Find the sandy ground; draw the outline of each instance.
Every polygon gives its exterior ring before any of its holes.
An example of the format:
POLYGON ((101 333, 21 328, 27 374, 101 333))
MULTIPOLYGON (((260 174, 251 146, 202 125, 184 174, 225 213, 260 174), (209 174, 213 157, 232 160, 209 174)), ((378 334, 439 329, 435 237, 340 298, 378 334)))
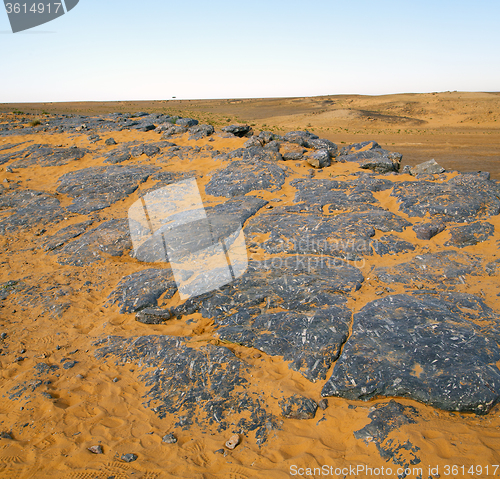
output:
MULTIPOLYGON (((285 420, 261 448, 252 437, 244 437, 236 450, 217 455, 230 434, 192 428, 186 431, 173 429, 174 417, 159 418, 143 405, 146 389, 138 379, 140 368, 117 368, 112 361, 95 361, 93 341, 108 334, 128 337, 140 334, 190 335, 194 341, 210 340, 212 324, 193 314, 194 322, 174 320, 164 327, 138 324, 132 314, 120 315, 116 308, 103 308, 106 298, 121 277, 136 270, 137 262, 128 256, 81 268, 62 266, 40 248, 44 237, 33 236, 35 230, 0 237, 0 282, 21 278, 31 285, 52 283, 67 289, 72 307, 57 320, 39 303, 25 309, 9 299, 0 309, 1 332, 7 332, 8 352, 0 357, 0 431, 10 431, 14 440, 0 439, 0 478, 120 479, 125 478, 222 478, 235 479, 305 477, 396 477, 397 466, 381 457, 374 443, 355 439, 353 433, 368 424, 372 403, 329 398, 329 407, 311 420, 285 420), (46 387, 53 399, 34 394, 29 401, 8 400, 9 391, 18 383, 31 378, 34 365, 41 361, 57 364, 65 357, 75 358, 79 364, 46 387), (392 468, 392 475, 366 473, 333 475, 310 474, 290 475, 298 468, 318 468, 324 465, 339 468, 362 466, 392 468), (127 465, 118 459, 122 453, 136 453, 140 459, 127 465), (173 431, 179 439, 176 445, 162 444, 162 436, 173 431), (86 449, 95 444, 103 445, 104 455, 93 455, 86 449), (15 358, 21 355, 27 359, 18 363, 15 358), (92 287, 83 285, 91 279, 92 287)), ((304 127, 340 143, 369 138, 404 154, 409 164, 433 157, 448 168, 491 170, 500 178, 499 137, 500 95, 444 93, 435 95, 400 95, 389 97, 330 97, 311 99, 193 102, 171 102, 82 105, 16 105, 24 111, 70 111, 81 113, 112 111, 151 111, 163 103, 167 112, 185 108, 199 118, 212 115, 217 125, 229 115, 279 132, 304 127), (358 118, 360 108, 400 117, 408 109, 405 116, 427 122, 419 125, 399 120, 358 118)), ((496 405, 487 416, 444 412, 403 398, 397 401, 417 408, 420 417, 416 424, 404 425, 393 439, 419 445, 422 462, 411 467, 407 477, 493 477, 494 465, 500 463, 500 408, 496 405), (482 473, 470 474, 470 466, 482 466, 482 473), (439 475, 430 475, 429 468, 439 467, 439 475), (457 474, 445 468, 459 466, 457 474)), ((232 352, 257 368, 253 384, 270 397, 274 388, 301 393, 319 401, 323 381, 311 384, 279 358, 264 355, 255 359, 253 350, 232 344, 232 352)), ((12 173, 0 170, 0 177, 29 188, 55 192, 58 179, 63 173, 103 163, 89 155, 80 160, 61 167, 19 169, 12 173)), ((478 277, 473 284, 463 284, 463 291, 483 296, 489 305, 500 310, 498 277, 478 277)), ((192 162, 161 164, 166 171, 195 170, 205 174, 200 184, 202 192, 209 172, 221 163, 201 158, 192 162)), ((43 135, 43 143, 92 147, 85 135, 43 135)), ((351 303, 356 310, 375 298, 380 285, 370 279, 351 303)), ((347 177, 358 168, 350 164, 337 164, 315 174, 316 178, 347 177)), ((118 142, 158 140, 157 133, 124 132, 108 134, 118 142)), ((133 195, 105 210, 108 218, 125 218, 128 207, 138 198, 133 195)), ((496 238, 467 249, 469 253, 479 252, 490 261, 498 254, 496 238)), ((372 257, 360 266, 366 278, 373 267, 397 259, 372 257)), ((219 138, 210 144, 216 148, 237 148, 244 140, 219 138)), ((419 251, 440 250, 447 238, 440 238, 419 244, 419 251)), ((388 209, 401 215, 393 198, 383 191, 380 198, 388 209)), ((35 139, 27 136, 0 138, 0 145, 35 139)), ((208 140, 190 141, 183 137, 175 143, 203 146, 208 140)), ((71 217, 51 229, 47 235, 78 220, 71 217)), ((294 190, 289 181, 285 184, 286 201, 293 199, 294 190)), ((308 168, 287 164, 301 177, 308 168)), ((128 164, 152 164, 144 155, 128 164)), ((217 203, 223 200, 203 195, 205 203, 217 203)), ((500 232, 500 216, 490 220, 500 232)), ((274 199, 268 191, 256 193, 266 199, 274 199)), ((72 200, 61 198, 64 206, 72 200)), ((399 233, 402 238, 412 232, 399 233)), ((0 104, 0 109, 13 110, 0 104)))

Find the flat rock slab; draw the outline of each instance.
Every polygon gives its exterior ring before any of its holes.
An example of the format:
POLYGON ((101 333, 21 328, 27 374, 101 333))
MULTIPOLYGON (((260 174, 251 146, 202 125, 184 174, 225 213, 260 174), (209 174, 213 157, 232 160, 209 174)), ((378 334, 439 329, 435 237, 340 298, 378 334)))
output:
POLYGON ((110 294, 106 306, 119 305, 121 313, 128 313, 140 311, 146 308, 153 307, 157 307, 158 299, 165 293, 165 299, 171 298, 177 289, 177 287, 170 269, 146 269, 124 277, 110 294))
POLYGON ((40 166, 44 167, 55 166, 62 166, 72 161, 81 159, 88 153, 87 149, 73 147, 67 148, 57 148, 40 145, 34 145, 26 149, 19 159, 10 165, 13 168, 24 168, 34 166, 40 166))
POLYGON ((495 227, 491 223, 485 222, 475 222, 463 226, 459 226, 448 229, 451 236, 450 240, 444 245, 449 246, 454 246, 462 248, 467 246, 471 246, 487 240, 494 234, 495 227))
POLYGON ((480 258, 464 253, 459 253, 452 250, 433 253, 417 255, 409 261, 403 262, 390 267, 381 267, 375 268, 374 272, 380 281, 389 284, 398 283, 407 285, 414 288, 425 287, 438 289, 447 289, 456 285, 465 283, 465 277, 469 275, 475 276, 484 273, 480 258))
POLYGON ((43 246, 44 250, 48 252, 53 251, 60 248, 73 239, 83 234, 93 222, 91 220, 71 225, 61 229, 55 234, 51 236, 46 237, 43 246))
POLYGON ((391 195, 397 198, 400 203, 400 210, 412 217, 422 217, 428 214, 432 218, 444 222, 454 222, 463 223, 499 214, 500 210, 500 195, 499 188, 496 183, 476 175, 461 174, 444 183, 425 181, 403 182, 397 184, 392 191, 391 195))
POLYGON ((500 359, 500 352, 497 341, 500 323, 500 318, 480 299, 471 295, 455 293, 442 293, 439 297, 428 294, 394 295, 370 303, 354 315, 352 334, 344 347, 342 355, 336 363, 332 375, 323 388, 322 395, 366 400, 380 395, 389 396, 409 397, 445 410, 470 411, 479 414, 486 414, 500 398, 500 372, 496 365, 500 359))
POLYGON ((66 195, 73 199, 73 203, 68 207, 69 211, 82 214, 86 214, 103 209, 127 197, 137 189, 139 184, 145 182, 149 176, 156 172, 158 168, 150 167, 128 167, 116 165, 118 166, 92 167, 65 174, 59 179, 60 185, 57 189, 58 193, 66 195))
POLYGON ((235 427, 246 432, 254 432, 258 444, 264 443, 270 430, 279 428, 279 420, 266 410, 267 406, 263 399, 259 398, 260 391, 253 392, 250 384, 245 377, 251 372, 249 366, 237 357, 227 348, 209 344, 195 349, 189 346, 189 338, 150 335, 136 338, 109 337, 98 344, 99 348, 94 355, 99 359, 115 359, 120 366, 129 363, 139 364, 144 368, 155 368, 144 373, 141 378, 149 389, 145 397, 147 404, 154 401, 156 413, 162 418, 168 413, 176 414, 179 420, 175 427, 186 428, 195 423, 211 430, 223 431, 235 427), (237 424, 233 423, 232 414, 244 414, 237 424))
MULTIPOLYGON (((373 242, 377 248, 377 242, 371 241, 377 230, 385 233, 392 232, 401 232, 407 227, 411 225, 408 221, 388 211, 380 209, 372 209, 362 212, 343 213, 331 216, 312 213, 305 214, 289 213, 279 208, 275 208, 270 211, 250 219, 245 229, 245 233, 250 242, 263 234, 268 234, 269 238, 259 245, 269 253, 321 254, 337 256, 345 259, 356 260, 366 255, 373 255, 373 242)), ((385 241, 390 242, 390 238, 385 241)))
POLYGON ((41 191, 22 189, 18 189, 5 192, 0 189, 0 234, 15 231, 20 228, 30 228, 40 224, 46 225, 59 222, 64 218, 65 211, 61 206, 59 200, 52 195, 41 191))
POLYGON ((74 227, 70 231, 61 232, 56 242, 68 239, 74 234, 77 239, 68 242, 54 252, 57 254, 57 259, 60 264, 69 264, 75 266, 83 266, 100 260, 107 255, 112 256, 121 256, 132 248, 132 244, 129 231, 129 224, 127 219, 114 219, 107 221, 95 228, 83 234, 80 233, 81 228, 85 228, 84 223, 74 227))
POLYGON ((302 179, 292 180, 290 184, 298 190, 293 201, 298 205, 292 211, 310 211, 325 212, 332 214, 341 211, 365 211, 376 208, 381 208, 381 206, 373 194, 373 192, 383 191, 393 187, 394 183, 388 180, 378 179, 365 174, 354 180, 350 181, 325 180, 311 179, 302 179))
POLYGON ((347 338, 352 316, 350 309, 346 307, 345 293, 360 289, 363 277, 359 270, 333 257, 297 256, 275 258, 268 262, 250 261, 247 270, 244 275, 218 290, 193 299, 185 306, 191 309, 187 312, 199 311, 205 318, 212 318, 219 327, 216 332, 221 339, 259 349, 269 355, 281 356, 290 363, 290 368, 298 371, 312 381, 326 377, 327 370, 340 353, 340 348, 347 338))
POLYGON ((206 193, 215 196, 224 196, 229 198, 246 194, 252 191, 259 190, 278 191, 283 185, 286 177, 286 173, 278 164, 269 162, 256 161, 234 160, 225 168, 214 173, 211 179, 205 188, 206 193))

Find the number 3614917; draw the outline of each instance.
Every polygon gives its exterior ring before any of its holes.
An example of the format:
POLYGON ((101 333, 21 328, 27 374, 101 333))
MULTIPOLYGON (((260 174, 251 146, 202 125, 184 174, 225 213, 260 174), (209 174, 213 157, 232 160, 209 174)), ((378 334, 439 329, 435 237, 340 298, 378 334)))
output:
POLYGON ((8 14, 21 14, 36 13, 40 14, 47 13, 58 13, 59 9, 62 8, 62 3, 38 3, 34 2, 32 3, 7 3, 5 4, 8 14))

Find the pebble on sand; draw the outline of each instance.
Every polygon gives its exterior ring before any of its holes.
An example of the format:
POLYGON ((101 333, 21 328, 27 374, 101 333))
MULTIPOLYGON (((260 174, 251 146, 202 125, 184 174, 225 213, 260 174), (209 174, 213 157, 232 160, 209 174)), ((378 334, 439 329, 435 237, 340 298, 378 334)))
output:
POLYGON ((225 445, 227 448, 232 450, 239 444, 240 440, 239 435, 235 434, 231 436, 228 441, 226 441, 225 445))
POLYGON ((88 448, 88 449, 91 453, 96 454, 104 454, 102 446, 98 445, 94 445, 89 447, 88 448))
POLYGON ((129 454, 123 454, 121 457, 121 459, 125 462, 129 463, 134 461, 137 460, 138 456, 137 455, 132 453, 127 453, 129 454))
POLYGON ((168 444, 172 444, 177 442, 177 438, 172 433, 168 433, 170 434, 166 434, 162 439, 162 442, 168 444))

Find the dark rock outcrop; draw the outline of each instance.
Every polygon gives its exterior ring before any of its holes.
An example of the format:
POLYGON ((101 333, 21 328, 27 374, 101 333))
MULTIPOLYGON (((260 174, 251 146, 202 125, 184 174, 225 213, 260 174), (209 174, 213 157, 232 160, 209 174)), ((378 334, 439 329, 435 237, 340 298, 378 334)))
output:
POLYGON ((153 167, 138 167, 109 166, 105 167, 93 167, 65 174, 59 179, 60 185, 57 189, 58 193, 67 195, 73 199, 73 203, 68 207, 69 211, 82 214, 86 214, 103 209, 118 201, 127 197, 138 188, 138 184, 146 181, 149 176, 158 170, 153 167))
POLYGON ((322 396, 340 396, 352 399, 369 399, 379 395, 409 397, 445 410, 470 411, 480 414, 486 414, 500 398, 500 371, 495 367, 489 367, 500 360, 500 350, 495 338, 499 332, 500 318, 480 299, 469 294, 443 293, 438 297, 429 294, 395 295, 371 302, 354 315, 353 330, 340 358, 336 363, 332 375, 322 390, 322 396))
POLYGON ((214 173, 210 181, 206 186, 205 191, 209 194, 215 196, 224 196, 229 198, 240 195, 244 195, 252 191, 259 190, 277 191, 284 183, 286 174, 280 166, 273 162, 235 160, 222 170, 214 173))

